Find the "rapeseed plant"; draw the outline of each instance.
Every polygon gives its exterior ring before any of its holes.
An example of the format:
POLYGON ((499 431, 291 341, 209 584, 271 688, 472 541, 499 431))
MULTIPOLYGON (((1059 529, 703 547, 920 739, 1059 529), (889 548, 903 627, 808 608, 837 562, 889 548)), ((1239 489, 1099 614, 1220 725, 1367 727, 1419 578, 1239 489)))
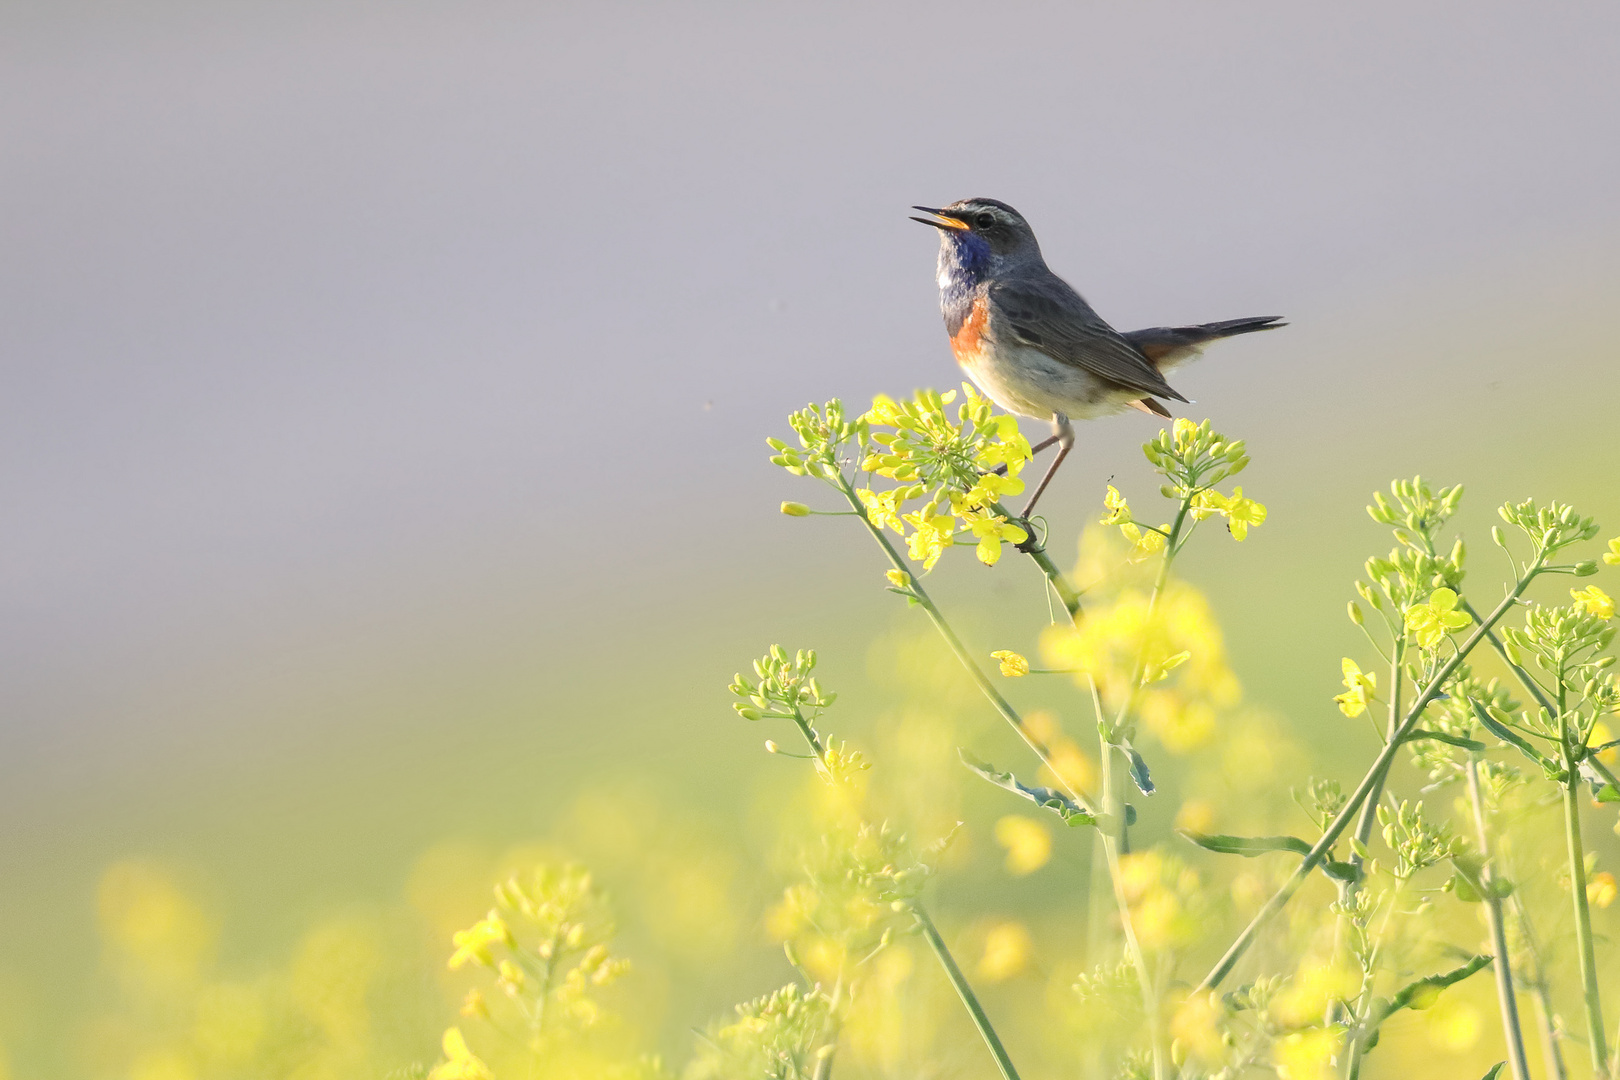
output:
MULTIPOLYGON (((1269 513, 1237 480, 1249 462, 1247 446, 1204 423, 1177 420, 1143 446, 1163 501, 1109 484, 1069 569, 1051 557, 1047 523, 1009 512, 1031 452, 1015 421, 967 387, 875 402, 858 415, 835 400, 790 417, 797 444, 771 439, 772 461, 834 494, 833 508, 783 501, 789 518, 853 517, 882 559, 871 580, 920 615, 917 634, 886 637, 872 661, 905 702, 862 737, 835 737, 826 724, 851 706, 820 683, 818 653, 773 647, 730 683, 736 717, 762 726, 766 749, 802 790, 772 776, 760 821, 777 832, 777 875, 759 917, 736 902, 724 879, 758 857, 701 858, 704 844, 621 785, 588 793, 564 834, 601 862, 639 867, 628 896, 656 937, 679 938, 698 964, 759 924, 786 963, 699 1031, 681 1069, 650 1052, 635 1010, 645 940, 617 941, 607 893, 563 847, 531 854, 476 907, 445 916, 434 962, 453 994, 407 1047, 388 1044, 390 987, 408 983, 394 928, 370 915, 329 920, 302 937, 283 967, 248 979, 224 977, 214 915, 157 866, 129 861, 108 870, 97 905, 110 996, 84 1037, 89 1075, 157 1080, 391 1075, 399 1080, 791 1080, 956 1074, 986 1065, 1012 1080, 1027 1056, 1045 1051, 1045 1074, 1165 1080, 1433 1075, 1422 1054, 1466 1050, 1485 1038, 1491 989, 1504 1056, 1490 1074, 1529 1080, 1534 1047, 1547 1078, 1620 1076, 1602 1000, 1617 971, 1603 930, 1620 890, 1592 840, 1619 802, 1613 591, 1588 580, 1544 598, 1543 578, 1590 577, 1620 561, 1620 537, 1585 559, 1598 526, 1564 504, 1508 503, 1492 536, 1510 571, 1498 592, 1452 530, 1464 489, 1402 479, 1367 507, 1394 546, 1365 562, 1345 611, 1366 645, 1321 657, 1321 718, 1370 726, 1378 744, 1358 782, 1315 776, 1288 724, 1246 702, 1213 604, 1177 570, 1194 535, 1243 560, 1269 513), (998 576, 1032 565, 1051 602, 1021 652, 1000 639, 971 645, 938 599, 935 570, 960 547, 998 576), (1034 882, 1062 880, 1063 908, 1039 912, 994 906, 1034 882), (998 759, 974 712, 1005 722, 1031 752, 1027 763, 998 759), (960 873, 976 860, 1000 876, 992 893, 960 873), (1063 694, 1067 705, 1022 709, 1013 700, 1063 694), (1146 815, 1149 800, 1179 799, 1170 812, 1146 815), (959 1057, 971 1039, 980 1064, 959 1057)), ((471 870, 434 863, 460 883, 471 870)))

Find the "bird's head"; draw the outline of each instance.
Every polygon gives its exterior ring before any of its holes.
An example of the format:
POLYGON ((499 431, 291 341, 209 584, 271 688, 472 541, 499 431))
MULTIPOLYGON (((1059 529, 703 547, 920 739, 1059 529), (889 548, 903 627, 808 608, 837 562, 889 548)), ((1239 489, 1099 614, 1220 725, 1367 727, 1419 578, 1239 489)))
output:
POLYGON ((1006 203, 987 198, 969 198, 941 208, 913 207, 932 216, 911 218, 940 230, 942 245, 955 248, 965 255, 974 254, 1000 261, 1012 261, 1031 255, 1039 258, 1039 248, 1032 230, 1022 215, 1006 203))

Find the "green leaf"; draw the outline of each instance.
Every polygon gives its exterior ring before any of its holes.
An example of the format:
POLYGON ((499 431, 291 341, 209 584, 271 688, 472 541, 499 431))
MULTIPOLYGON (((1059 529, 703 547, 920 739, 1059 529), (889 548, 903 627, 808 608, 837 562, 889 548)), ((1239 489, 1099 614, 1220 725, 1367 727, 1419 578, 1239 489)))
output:
POLYGON ((1017 795, 1054 812, 1071 827, 1096 824, 1098 818, 1066 795, 1051 788, 1030 786, 1022 783, 1012 773, 999 771, 989 764, 978 759, 965 750, 959 749, 959 756, 968 769, 994 785, 1017 795))
POLYGON ((1447 972, 1429 976, 1407 984, 1390 1000, 1379 1018, 1379 1022, 1403 1008, 1418 1010, 1426 1009, 1432 1005, 1444 989, 1474 974, 1492 963, 1493 956, 1481 954, 1473 957, 1464 964, 1447 972))
POLYGON ((1620 789, 1612 784, 1606 784, 1596 792, 1596 800, 1600 803, 1620 803, 1620 789))
POLYGON ((1241 855, 1250 858, 1276 851, 1287 851, 1306 856, 1312 848, 1305 841, 1293 836, 1243 837, 1228 835, 1211 835, 1184 829, 1178 831, 1184 838, 1205 849, 1220 853, 1241 855))
POLYGON ((1480 1080, 1497 1080, 1506 1065, 1506 1061, 1502 1061, 1493 1066, 1480 1080))
POLYGON ((1538 764, 1544 769, 1556 769, 1556 766, 1525 739, 1510 728, 1495 719, 1477 700, 1469 698, 1469 703, 1481 724, 1497 738, 1516 747, 1527 757, 1538 764))
POLYGON ((1461 736, 1437 730, 1419 729, 1408 734, 1402 742, 1408 742, 1424 739, 1429 739, 1445 743, 1475 752, 1483 752, 1488 748, 1484 743, 1461 736))
POLYGON ((1129 760, 1129 771, 1131 778, 1143 795, 1151 795, 1155 793, 1156 788, 1150 776, 1149 770, 1144 757, 1126 740, 1119 745, 1129 760))
POLYGON ((1329 877, 1336 880, 1349 882, 1357 880, 1359 873, 1356 866, 1352 863, 1342 861, 1324 860, 1320 865, 1320 869, 1329 877))
POLYGON ((1481 903, 1483 899, 1476 879, 1471 879, 1462 873, 1454 873, 1451 883, 1453 894, 1463 903, 1481 903))

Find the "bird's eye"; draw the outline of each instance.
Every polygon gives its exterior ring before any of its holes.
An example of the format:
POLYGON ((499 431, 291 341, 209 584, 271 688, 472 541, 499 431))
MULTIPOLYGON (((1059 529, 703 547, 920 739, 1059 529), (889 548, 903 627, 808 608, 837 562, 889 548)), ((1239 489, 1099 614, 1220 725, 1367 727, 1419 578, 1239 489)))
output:
POLYGON ((975 222, 978 227, 982 229, 990 229, 995 223, 995 219, 993 215, 987 212, 976 215, 975 222))

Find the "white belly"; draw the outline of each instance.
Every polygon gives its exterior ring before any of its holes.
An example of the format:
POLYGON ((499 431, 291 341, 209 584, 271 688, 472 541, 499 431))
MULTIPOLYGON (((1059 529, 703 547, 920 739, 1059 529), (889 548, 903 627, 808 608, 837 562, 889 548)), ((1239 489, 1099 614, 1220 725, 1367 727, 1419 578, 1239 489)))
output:
POLYGON ((1002 409, 1030 418, 1050 421, 1056 413, 1072 419, 1089 419, 1121 412, 1145 394, 1109 385, 1082 368, 1061 362, 1036 349, 1023 346, 995 346, 985 340, 981 348, 958 356, 959 363, 972 382, 1002 409))

